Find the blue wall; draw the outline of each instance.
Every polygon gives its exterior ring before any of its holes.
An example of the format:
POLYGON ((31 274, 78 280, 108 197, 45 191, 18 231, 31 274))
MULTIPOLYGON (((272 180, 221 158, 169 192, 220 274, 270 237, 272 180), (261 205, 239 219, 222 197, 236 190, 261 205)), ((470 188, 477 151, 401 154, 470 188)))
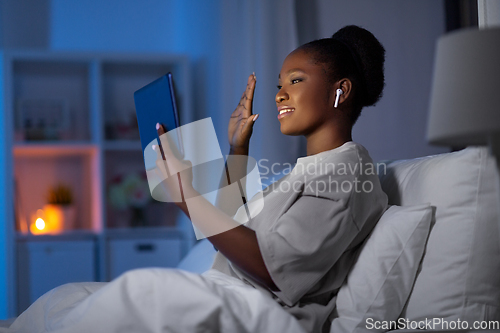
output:
POLYGON ((148 52, 171 52, 187 54, 192 61, 193 69, 193 104, 197 119, 210 115, 217 118, 220 103, 217 97, 217 88, 215 84, 220 78, 220 5, 219 0, 107 0, 51 0, 50 48, 57 50, 148 52))
POLYGON ((375 161, 414 158, 449 151, 446 147, 431 146, 426 139, 427 116, 428 110, 436 40, 445 32, 445 23, 444 2, 436 0, 402 1, 382 0, 373 1, 369 0, 318 0, 319 7, 318 24, 319 37, 326 37, 345 25, 352 24, 359 25, 369 30, 379 39, 386 49, 386 57, 385 68, 386 84, 383 97, 375 107, 365 108, 353 130, 353 139, 366 147, 375 161))

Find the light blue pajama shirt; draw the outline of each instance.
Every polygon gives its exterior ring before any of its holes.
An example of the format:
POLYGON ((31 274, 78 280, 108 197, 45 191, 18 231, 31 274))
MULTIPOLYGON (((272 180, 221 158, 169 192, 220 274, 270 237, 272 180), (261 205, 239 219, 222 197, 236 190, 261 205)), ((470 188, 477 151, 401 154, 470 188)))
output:
MULTIPOLYGON (((262 286, 224 257, 220 252, 216 255, 212 268, 242 280, 268 294, 281 304, 283 308, 297 318, 302 326, 309 332, 329 331, 331 315, 335 309, 336 295, 356 258, 360 245, 369 234, 387 207, 387 197, 381 188, 376 169, 366 149, 357 143, 348 142, 340 147, 314 155, 298 159, 294 168, 290 173, 263 190, 264 202, 263 210, 244 224, 255 231, 262 256, 272 279, 278 288, 279 292, 273 292, 262 286)), ((235 219, 246 212, 242 206, 235 215, 235 219)))

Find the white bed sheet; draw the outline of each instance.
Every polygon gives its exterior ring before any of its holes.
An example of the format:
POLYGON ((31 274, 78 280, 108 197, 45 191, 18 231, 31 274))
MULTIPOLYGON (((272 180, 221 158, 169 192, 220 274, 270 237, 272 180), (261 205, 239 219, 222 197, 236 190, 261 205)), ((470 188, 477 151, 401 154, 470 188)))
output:
POLYGON ((29 332, 85 333, 92 332, 120 333, 157 332, 275 332, 305 333, 296 319, 281 308, 274 300, 241 281, 212 270, 200 275, 176 269, 157 269, 135 270, 128 272, 109 283, 74 283, 61 286, 45 294, 15 320, 10 328, 0 328, 0 332, 10 333, 29 332))

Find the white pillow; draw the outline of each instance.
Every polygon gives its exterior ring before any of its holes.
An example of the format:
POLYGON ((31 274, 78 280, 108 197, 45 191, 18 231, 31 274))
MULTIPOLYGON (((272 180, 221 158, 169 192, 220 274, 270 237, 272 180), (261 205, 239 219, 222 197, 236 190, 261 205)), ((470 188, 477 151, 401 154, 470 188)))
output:
POLYGON ((346 281, 340 289, 337 298, 336 317, 332 322, 330 333, 388 331, 382 327, 376 329, 375 321, 396 321, 402 310, 411 291, 424 250, 430 227, 433 214, 433 209, 429 204, 404 207, 392 206, 385 212, 364 245, 356 262, 348 276, 346 281))
POLYGON ((389 166, 387 175, 382 178, 382 187, 388 196, 390 204, 409 205, 428 203, 436 207, 436 220, 429 237, 422 266, 402 317, 412 321, 419 321, 432 318, 438 318, 449 322, 458 320, 467 321, 471 327, 474 321, 489 320, 500 320, 500 244, 498 207, 498 176, 495 162, 486 148, 471 147, 461 151, 394 163, 389 166))

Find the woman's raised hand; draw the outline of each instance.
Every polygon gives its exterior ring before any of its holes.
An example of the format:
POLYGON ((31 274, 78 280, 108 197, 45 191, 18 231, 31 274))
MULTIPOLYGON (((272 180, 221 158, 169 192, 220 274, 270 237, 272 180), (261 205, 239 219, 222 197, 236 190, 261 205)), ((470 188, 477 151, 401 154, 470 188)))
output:
POLYGON ((232 153, 244 155, 248 155, 249 146, 249 142, 252 132, 254 122, 257 118, 259 114, 253 115, 252 112, 252 107, 254 92, 255 90, 256 78, 255 74, 251 74, 248 79, 246 88, 241 98, 239 103, 234 111, 231 115, 228 128, 228 135, 231 151, 232 153))

